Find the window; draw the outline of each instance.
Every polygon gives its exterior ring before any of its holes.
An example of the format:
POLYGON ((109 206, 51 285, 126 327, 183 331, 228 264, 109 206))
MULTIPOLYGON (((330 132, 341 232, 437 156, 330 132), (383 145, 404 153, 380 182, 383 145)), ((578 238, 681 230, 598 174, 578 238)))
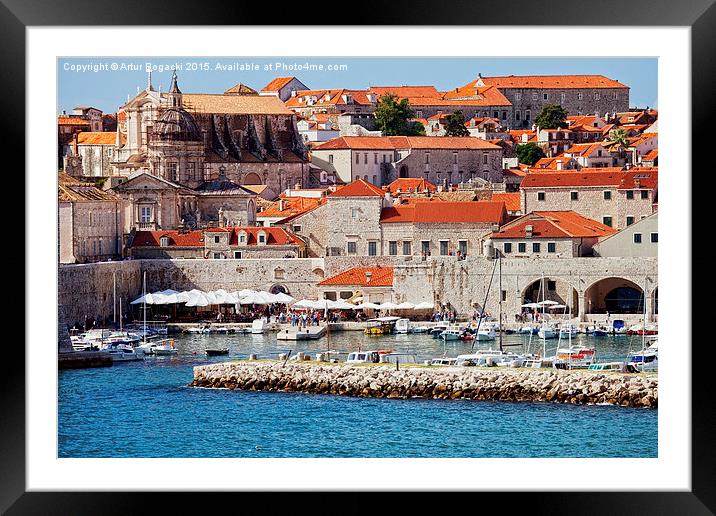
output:
POLYGON ((293 231, 297 233, 300 232, 302 228, 301 225, 293 225, 293 231))
POLYGON ((169 178, 172 182, 177 180, 177 163, 169 163, 168 166, 169 174, 169 178))
POLYGON ((429 152, 426 152, 425 155, 425 164, 429 164, 429 160, 430 156, 429 152))
POLYGON ((544 101, 548 100, 548 93, 543 93, 543 100, 546 100, 544 101))
POLYGON ((550 291, 556 291, 556 281, 554 280, 548 280, 547 283, 547 290, 550 291))
POLYGON ((629 199, 633 199, 634 197, 634 191, 630 190, 626 191, 626 198, 629 199))
POLYGON ((523 243, 518 243, 518 252, 521 253, 525 253, 526 251, 526 243, 525 243, 521 242, 523 243))
POLYGON ((540 201, 545 201, 545 192, 538 192, 537 197, 539 202, 540 201))
POLYGON ((515 112, 515 120, 520 120, 521 118, 520 112, 521 111, 517 110, 515 112))
POLYGON ((633 240, 635 244, 640 244, 642 241, 642 234, 640 233, 634 233, 633 240))
POLYGON ((648 199, 649 197, 648 192, 649 194, 648 190, 643 190, 639 193, 641 194, 641 199, 648 199))
POLYGON ((347 242, 347 253, 350 254, 356 254, 357 252, 357 243, 354 241, 350 242, 347 242))
POLYGON ((521 93, 515 93, 515 101, 518 102, 521 100, 521 93))
POLYGON ((465 240, 459 240, 458 245, 459 251, 462 256, 466 256, 467 254, 467 250, 468 242, 465 240))
POLYGON ((243 244, 246 243, 246 234, 242 231, 239 235, 239 243, 243 244))
POLYGON ((483 153, 483 164, 488 164, 488 155, 487 153, 483 153))
POLYGON ((570 194, 570 198, 573 202, 574 201, 578 200, 578 192, 576 191, 571 191, 570 194))
POLYGON ((547 249, 548 253, 555 253, 556 251, 556 243, 552 242, 549 242, 547 245, 547 249))
POLYGON ((331 153, 328 157, 328 161, 331 165, 333 163, 333 159, 334 159, 332 154, 331 153))
POLYGON ((419 118, 423 118, 422 113, 422 111, 421 110, 417 110, 416 113, 416 117, 419 118))
POLYGON ((594 93, 594 98, 595 100, 599 100, 600 96, 599 98, 599 93, 597 92, 594 93))
POLYGON ((258 235, 258 243, 261 244, 265 244, 266 242, 266 237, 265 233, 261 232, 259 232, 258 235))
POLYGON ((217 236, 213 236, 213 239, 214 243, 220 243, 220 236, 216 235, 217 236))
POLYGON ((611 191, 605 191, 604 190, 603 195, 604 200, 611 200, 611 191))
POLYGON ((163 247, 168 247, 169 245, 169 238, 165 236, 160 238, 160 246, 163 247))
POLYGON ((626 225, 629 226, 634 223, 634 217, 632 216, 627 216, 626 219, 626 225))
POLYGON ((220 259, 222 258, 222 254, 220 253, 215 253, 217 252, 213 253, 213 259, 220 259))
POLYGON ((503 250, 505 254, 512 253, 512 243, 504 243, 503 246, 503 250))
MULTIPOLYGON (((140 209, 140 222, 144 223, 148 223, 151 222, 151 207, 149 206, 142 206, 140 209)), ((90 223, 91 225, 91 220, 90 223)))
POLYGON ((196 164, 192 162, 186 164, 186 174, 188 179, 192 180, 196 180, 196 164))
POLYGON ((351 218, 356 219, 358 218, 360 209, 356 208, 351 208, 351 218))
POLYGON ((404 241, 403 244, 403 255, 411 255, 411 242, 409 241, 404 241))
POLYGON ((453 164, 457 164, 458 162, 458 154, 457 152, 453 152, 453 164))
POLYGON ((502 120, 507 120, 507 111, 502 111, 502 120))
POLYGON ((378 181, 377 180, 377 175, 373 175, 372 183, 377 185, 378 181))
POLYGON ((538 94, 537 92, 533 92, 532 97, 533 100, 538 100, 538 94))
POLYGON ((242 257, 242 252, 240 251, 234 251, 233 253, 234 259, 241 259, 242 257))
POLYGON ((367 164, 368 162, 368 153, 364 153, 364 164, 367 164))
POLYGON ((541 248, 541 244, 537 242, 533 242, 532 245, 532 251, 535 253, 539 253, 541 248))
POLYGON ((377 164, 378 164, 378 153, 374 153, 374 163, 377 164))
POLYGON ((578 93, 577 94, 577 100, 582 100, 583 96, 584 95, 580 92, 578 93))
POLYGON ((421 250, 423 254, 428 255, 430 254, 430 241, 421 241, 421 250))
POLYGON ((376 256, 377 254, 377 242, 373 241, 369 241, 371 242, 368 242, 368 255, 371 256, 376 256))
POLYGON ((389 255, 393 256, 397 255, 397 241, 390 241, 389 244, 389 255))
POLYGON ((650 239, 652 243, 658 243, 658 233, 651 233, 650 235, 650 239))
MULTIPOLYGON (((613 96, 614 100, 617 100, 618 98, 618 94, 616 91, 613 96)), ((614 111, 616 111, 615 109, 614 111)))
POLYGON ((530 121, 531 117, 531 110, 526 110, 525 113, 525 119, 526 121, 530 121))
POLYGON ((565 93, 561 93, 560 97, 561 99, 561 103, 564 103, 566 99, 566 97, 565 93))
POLYGON ((606 217, 603 217, 603 224, 608 225, 606 226, 612 227, 612 217, 608 216, 604 216, 606 217))
POLYGON ((355 163, 358 164, 360 163, 360 157, 359 153, 356 153, 356 159, 355 163))
POLYGON ((444 256, 448 254, 448 241, 446 240, 441 240, 440 243, 440 255, 444 256))

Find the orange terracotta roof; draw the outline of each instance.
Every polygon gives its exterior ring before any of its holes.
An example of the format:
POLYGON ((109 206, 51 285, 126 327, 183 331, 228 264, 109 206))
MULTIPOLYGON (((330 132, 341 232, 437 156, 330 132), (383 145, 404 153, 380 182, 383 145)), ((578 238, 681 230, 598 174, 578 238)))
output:
POLYGON ((656 189, 658 185, 658 167, 633 167, 624 173, 622 180, 618 188, 621 189, 656 189))
POLYGON ((503 175, 512 175, 520 177, 525 177, 528 173, 518 167, 516 168, 512 168, 506 169, 503 171, 503 175))
POLYGON ((392 194, 398 193, 399 190, 401 193, 414 192, 436 191, 438 187, 422 178, 400 178, 387 185, 387 190, 392 194))
POLYGON ((85 125, 90 126, 90 121, 82 118, 71 116, 58 116, 58 125, 85 125))
POLYGON ((385 193, 382 189, 362 179, 358 179, 353 182, 336 190, 336 191, 328 195, 328 197, 383 197, 385 193))
POLYGON ((564 151, 565 154, 571 154, 575 156, 588 156, 600 148, 604 149, 601 143, 592 143, 572 144, 572 146, 564 151))
POLYGON ((409 104, 414 108, 422 106, 440 106, 454 109, 458 109, 462 107, 480 107, 503 106, 511 106, 510 101, 496 90, 491 89, 478 93, 475 98, 465 98, 461 99, 449 97, 445 98, 421 97, 408 97, 409 104))
POLYGON ((487 106, 511 106, 511 102, 496 88, 490 85, 486 86, 477 86, 475 80, 465 86, 448 91, 444 93, 443 98, 447 100, 452 100, 456 103, 464 102, 459 98, 473 98, 487 106))
POLYGON ((657 158, 658 156, 658 149, 653 149, 643 156, 643 160, 651 161, 657 158))
POLYGON ((532 225, 532 238, 601 238, 616 233, 615 229, 581 215, 573 211, 542 211, 530 213, 511 222, 492 234, 491 239, 519 239, 526 238, 526 226, 532 225))
POLYGON ((481 77, 482 81, 485 85, 492 85, 498 88, 522 88, 526 89, 557 88, 561 89, 580 88, 629 88, 615 80, 606 77, 602 75, 556 75, 534 76, 517 76, 512 75, 506 76, 481 77))
POLYGON ((253 226, 249 227, 210 228, 206 230, 195 230, 187 231, 171 230, 149 231, 136 231, 131 247, 160 247, 161 237, 168 237, 170 246, 191 247, 203 247, 205 243, 205 234, 218 233, 230 233, 229 244, 233 246, 239 245, 238 236, 241 231, 245 232, 247 236, 247 242, 240 245, 258 245, 258 233, 262 231, 266 234, 266 245, 302 245, 303 243, 299 238, 283 228, 277 227, 262 227, 253 226))
POLYGON ((230 114, 282 115, 295 115, 276 97, 272 96, 221 94, 187 94, 182 94, 182 101, 185 109, 193 113, 230 114))
POLYGON ((278 77, 274 79, 265 86, 261 91, 264 92, 277 92, 283 87, 296 78, 292 76, 290 77, 278 77))
POLYGON ((380 96, 390 92, 400 98, 419 97, 425 97, 440 98, 441 96, 440 92, 438 92, 434 86, 374 86, 368 88, 368 91, 372 92, 380 96))
POLYGON ((580 170, 576 170, 534 173, 528 173, 521 182, 520 188, 539 188, 562 187, 598 187, 609 186, 616 187, 620 185, 624 174, 622 170, 618 168, 608 168, 584 168, 580 170))
POLYGON ((491 202, 504 202, 506 209, 511 212, 520 211, 521 207, 521 201, 519 192, 500 192, 496 193, 492 193, 491 202))
POLYGON ((295 215, 299 215, 315 208, 319 205, 326 202, 325 197, 318 198, 296 197, 289 197, 273 203, 266 209, 257 213, 257 217, 277 217, 284 218, 295 215), (283 203, 283 209, 280 208, 283 203))
POLYGON ((399 149, 476 149, 485 150, 498 149, 498 146, 476 137, 451 137, 437 136, 433 137, 423 136, 414 137, 398 136, 381 137, 359 136, 345 136, 330 140, 316 147, 315 150, 343 149, 372 150, 399 149))
POLYGON ((301 90, 296 92, 296 95, 291 97, 286 100, 285 105, 290 108, 299 108, 316 106, 317 107, 327 107, 339 105, 345 105, 349 102, 342 97, 351 95, 351 103, 355 104, 368 106, 374 104, 368 99, 366 91, 362 90, 356 90, 338 89, 336 90, 301 90), (307 97, 316 97, 315 103, 310 104, 304 100, 307 97))
POLYGON ((393 267, 383 267, 377 266, 375 267, 355 267, 321 281, 318 285, 357 285, 365 287, 372 287, 393 286, 394 271, 393 267), (367 273, 370 273, 370 280, 367 273))
POLYGON ((528 142, 535 141, 537 138, 536 131, 530 130, 509 130, 508 132, 511 136, 514 142, 515 141, 521 144, 523 135, 528 135, 528 142))
POLYGON ((115 145, 117 137, 116 132, 78 132, 77 139, 79 145, 115 145))
POLYGON ((506 215, 505 202, 476 202, 472 201, 458 202, 443 201, 434 203, 418 202, 407 205, 398 205, 382 209, 380 223, 397 223, 401 222, 420 223, 501 223, 506 215))

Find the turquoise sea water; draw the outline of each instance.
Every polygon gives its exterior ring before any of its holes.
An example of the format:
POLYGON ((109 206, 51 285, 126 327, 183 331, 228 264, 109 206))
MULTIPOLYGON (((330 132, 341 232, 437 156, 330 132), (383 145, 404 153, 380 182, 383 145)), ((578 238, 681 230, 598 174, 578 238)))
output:
MULTIPOLYGON (((275 334, 258 335, 177 336, 178 357, 150 357, 140 362, 116 364, 107 368, 59 371, 58 400, 58 457, 250 457, 273 458, 316 457, 429 457, 450 458, 489 457, 657 457, 657 410, 604 406, 576 406, 550 403, 494 402, 463 400, 406 400, 354 398, 337 396, 186 388, 192 379, 192 366, 246 357, 251 352, 267 358, 289 349, 313 353, 326 349, 326 339, 303 343, 276 341, 275 334), (207 347, 230 347, 230 356, 207 358, 203 352, 207 347)), ((371 338, 356 331, 331 335, 331 350, 386 349, 417 354, 419 359, 470 352, 472 342, 447 343, 422 335, 399 335, 371 338)), ((615 337, 595 338, 580 336, 577 341, 595 345, 600 360, 621 359, 642 344, 637 337, 615 337)), ((526 349, 528 337, 513 335, 504 337, 514 352, 526 349)), ((532 340, 531 349, 542 348, 542 341, 532 340)), ((556 345, 556 340, 547 342, 548 349, 556 345)), ((477 343, 483 349, 491 343, 477 343)))

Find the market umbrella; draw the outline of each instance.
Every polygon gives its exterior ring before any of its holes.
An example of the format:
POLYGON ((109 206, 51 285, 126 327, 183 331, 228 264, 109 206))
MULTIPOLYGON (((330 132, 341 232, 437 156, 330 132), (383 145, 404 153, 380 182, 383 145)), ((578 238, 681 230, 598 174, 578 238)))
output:
POLYGON ((280 292, 274 296, 274 302, 283 304, 287 304, 290 303, 296 299, 282 292, 280 292))
POLYGON ((418 310, 427 309, 432 309, 434 308, 434 304, 430 302, 422 302, 415 305, 414 309, 418 310))
POLYGON ((398 307, 398 305, 394 303, 390 302, 386 302, 379 305, 379 308, 382 309, 388 309, 386 310, 397 309, 398 307))
POLYGON ((302 299, 294 304, 293 306, 295 307, 302 308, 313 308, 313 305, 314 301, 306 299, 302 299))
POLYGON ((406 301, 397 305, 397 309, 414 309, 415 307, 415 305, 411 303, 406 301))
POLYGON ((190 307, 199 307, 208 306, 211 304, 208 299, 206 295, 202 292, 194 295, 186 302, 185 306, 190 307))
POLYGON ((545 300, 540 302, 536 305, 543 306, 555 305, 560 304, 554 301, 549 300, 545 300))
POLYGON ((143 296, 142 296, 129 303, 133 305, 136 304, 141 304, 146 302, 146 304, 155 304, 155 295, 149 293, 143 296))
POLYGON ((562 309, 567 308, 566 305, 558 304, 554 304, 556 305, 551 305, 547 308, 551 309, 549 310, 554 309, 562 309))
POLYGON ((380 305, 373 303, 369 302, 365 302, 355 306, 356 309, 380 309, 380 305))
POLYGON ((521 305, 524 308, 530 308, 535 309, 533 308, 538 308, 540 305, 536 303, 529 303, 521 305))
POLYGON ((337 309, 354 309, 357 307, 356 306, 343 300, 339 300, 335 302, 334 301, 333 306, 332 306, 328 308, 337 309))
POLYGON ((276 296, 273 294, 269 292, 265 291, 259 291, 258 294, 261 298, 265 300, 268 304, 275 303, 276 301, 276 296))
POLYGON ((239 300, 240 304, 259 304, 257 305, 271 304, 258 292, 253 292, 245 296, 241 296, 239 300))
POLYGON ((332 306, 336 303, 332 301, 327 299, 324 299, 313 302, 312 305, 313 308, 321 310, 330 309, 334 308, 334 306, 332 306))

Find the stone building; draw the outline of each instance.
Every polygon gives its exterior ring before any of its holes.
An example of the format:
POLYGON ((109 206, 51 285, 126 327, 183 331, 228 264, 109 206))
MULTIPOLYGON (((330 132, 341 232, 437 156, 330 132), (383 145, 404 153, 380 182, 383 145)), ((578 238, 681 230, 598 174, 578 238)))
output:
POLYGON ((115 158, 118 134, 114 132, 88 132, 82 131, 74 134, 64 147, 64 155, 66 160, 78 158, 79 166, 65 166, 65 170, 68 174, 89 177, 106 177, 112 175, 112 163, 115 158))
POLYGON ((267 259, 300 258, 305 256, 305 244, 290 232, 282 228, 265 228, 251 226, 247 227, 215 227, 204 230, 138 231, 132 237, 127 253, 134 258, 141 259, 191 258, 198 259, 267 259))
POLYGON ((594 246, 594 255, 604 257, 647 257, 658 258, 658 212, 655 212, 614 234, 602 240, 594 246))
POLYGON ((567 208, 589 218, 616 229, 621 229, 653 213, 658 199, 658 169, 634 168, 627 170, 615 168, 600 168, 598 169, 582 169, 578 171, 555 171, 532 173, 526 174, 520 185, 522 210, 524 214, 533 211, 561 211, 567 208))
POLYGON ((398 178, 421 178, 436 184, 452 184, 466 181, 473 178, 481 178, 491 182, 502 182, 502 148, 478 138, 468 137, 415 137, 396 136, 392 137, 341 137, 317 146, 312 152, 311 159, 313 164, 330 173, 334 173, 344 182, 351 182, 361 178, 375 185, 386 185, 398 178))
POLYGON ((306 118, 318 113, 331 114, 370 114, 374 112, 378 98, 377 94, 361 90, 336 89, 330 90, 309 90, 292 91, 289 98, 285 102, 286 107, 306 118))
POLYGON ((298 184, 305 185, 308 170, 307 151, 296 128, 296 117, 277 97, 235 93, 230 90, 222 94, 185 94, 180 91, 175 73, 169 90, 165 93, 155 91, 150 80, 147 88, 120 108, 118 131, 126 132, 126 143, 120 146, 113 165, 117 174, 128 177, 132 172, 143 170, 187 188, 197 188, 203 181, 215 179, 222 173, 231 181, 239 185, 250 184, 266 184, 276 191, 298 184))
POLYGON ((504 257, 545 258, 572 258, 592 255, 592 249, 598 242, 616 233, 615 229, 571 211, 541 211, 527 214, 508 223, 489 235, 488 249, 493 248, 504 257))
POLYGON ((122 217, 119 198, 97 188, 91 183, 84 183, 64 173, 58 173, 59 263, 81 263, 105 260, 120 257, 122 250, 122 217))
POLYGON ((612 152, 606 148, 600 143, 582 143, 573 145, 564 151, 564 156, 575 160, 579 168, 591 168, 620 167, 625 165, 625 161, 619 157, 618 153, 612 152))
POLYGON ((361 303, 374 303, 379 304, 393 300, 394 268, 389 266, 373 266, 371 267, 354 267, 327 278, 317 285, 322 298, 335 301, 339 299, 353 301, 361 297, 361 303))
POLYGON ((457 99, 470 99, 489 88, 493 88, 506 98, 511 106, 509 122, 509 128, 531 127, 535 118, 546 104, 559 104, 571 115, 578 115, 616 113, 629 110, 629 88, 615 80, 599 75, 506 76, 486 77, 479 74, 477 78, 461 88, 446 93, 444 98, 457 99))
POLYGON ((307 86, 295 77, 291 76, 289 77, 277 77, 267 84, 258 94, 262 96, 274 96, 285 102, 291 97, 294 92, 301 90, 308 90, 307 86))

